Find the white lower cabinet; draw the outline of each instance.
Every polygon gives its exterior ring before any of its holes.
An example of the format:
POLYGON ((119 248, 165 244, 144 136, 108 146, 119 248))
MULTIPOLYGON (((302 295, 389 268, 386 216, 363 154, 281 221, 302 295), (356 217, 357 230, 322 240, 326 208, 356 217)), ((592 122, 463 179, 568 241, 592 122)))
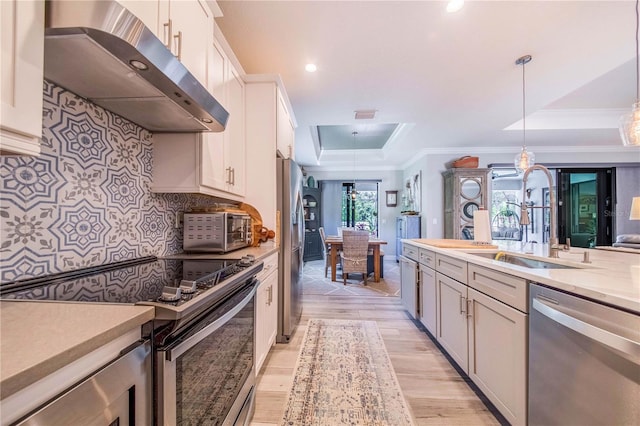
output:
POLYGON ((437 332, 436 339, 464 372, 468 374, 468 331, 466 311, 467 286, 440 273, 436 273, 436 282, 438 298, 437 301, 437 332))
POLYGON ((257 290, 256 301, 255 360, 255 365, 256 375, 260 372, 262 366, 271 348, 275 342, 277 331, 278 293, 278 255, 277 253, 267 258, 264 263, 264 268, 258 276, 260 283, 257 290))
POLYGON ((422 264, 421 263, 419 271, 420 275, 419 277, 420 313, 420 321, 434 337, 437 333, 437 295, 436 272, 432 269, 422 264))
POLYGON ((412 318, 417 319, 419 318, 418 307, 418 275, 417 262, 403 256, 400 256, 401 301, 403 306, 411 316, 412 318))
POLYGON ((469 359, 468 375, 474 382, 512 425, 526 425, 527 389, 527 315, 469 287, 468 292, 469 341, 468 339, 469 359))
MULTIPOLYGON (((435 291, 430 290, 430 269, 422 265, 420 282, 422 287, 422 322, 428 328, 433 326, 433 319, 428 316, 430 298, 436 297, 436 339, 459 366, 512 425, 525 425, 527 421, 527 357, 528 343, 527 338, 528 316, 526 312, 527 286, 526 280, 486 268, 468 264, 468 286, 438 271, 435 275, 435 291)), ((467 268, 458 261, 442 256, 446 261, 441 271, 453 274, 464 280, 467 268)))

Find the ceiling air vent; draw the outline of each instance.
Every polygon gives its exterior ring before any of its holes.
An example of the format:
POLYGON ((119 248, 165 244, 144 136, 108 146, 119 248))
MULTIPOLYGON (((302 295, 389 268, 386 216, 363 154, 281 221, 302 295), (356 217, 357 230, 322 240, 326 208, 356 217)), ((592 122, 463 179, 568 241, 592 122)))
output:
POLYGON ((375 116, 376 110, 356 110, 355 113, 355 119, 373 119, 375 116))

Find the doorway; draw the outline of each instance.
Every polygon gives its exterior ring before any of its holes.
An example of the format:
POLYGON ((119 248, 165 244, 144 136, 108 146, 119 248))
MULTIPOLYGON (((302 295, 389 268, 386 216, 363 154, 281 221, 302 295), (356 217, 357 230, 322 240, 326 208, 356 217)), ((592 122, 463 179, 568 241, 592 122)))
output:
POLYGON ((589 248, 597 245, 604 246, 612 245, 612 215, 606 212, 610 212, 615 202, 615 168, 585 168, 575 169, 557 169, 558 194, 558 236, 560 242, 564 242, 567 238, 571 238, 571 246, 589 248))

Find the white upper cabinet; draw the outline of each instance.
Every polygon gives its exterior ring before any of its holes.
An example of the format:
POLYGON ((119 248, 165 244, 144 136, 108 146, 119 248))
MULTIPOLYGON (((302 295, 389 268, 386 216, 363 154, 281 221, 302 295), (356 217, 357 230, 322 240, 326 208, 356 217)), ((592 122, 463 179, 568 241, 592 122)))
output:
POLYGON ((176 0, 164 1, 160 0, 158 29, 163 33, 160 39, 169 47, 172 52, 199 81, 203 86, 207 87, 207 52, 213 36, 213 16, 205 2, 198 0, 176 0))
POLYGON ((15 154, 36 155, 40 154, 40 139, 42 134, 44 42, 44 2, 33 0, 1 0, 0 4, 1 68, 1 77, 0 98, 1 102, 0 119, 0 154, 15 154))
POLYGON ((246 201, 258 209, 261 213, 264 225, 270 228, 276 228, 277 193, 276 156, 277 150, 286 158, 292 158, 295 121, 289 109, 284 86, 278 77, 273 75, 246 75, 245 79, 246 105, 246 131, 247 149, 252 153, 246 157, 246 177, 247 181, 245 193, 246 201))
POLYGON ((203 159, 210 166, 203 169, 203 184, 240 196, 244 196, 246 183, 245 171, 245 85, 240 74, 233 65, 219 42, 214 40, 210 52, 208 88, 213 95, 229 112, 229 119, 224 132, 205 135, 209 158, 203 159))
POLYGON ((213 34, 213 15, 209 8, 204 0, 119 0, 119 2, 145 24, 198 80, 203 86, 207 86, 207 50, 213 34))
POLYGON ((185 134, 154 134, 154 171, 152 192, 186 192, 201 193, 235 201, 244 201, 246 186, 245 166, 246 156, 245 127, 245 84, 239 71, 235 68, 230 59, 231 52, 227 53, 219 41, 211 39, 206 53, 207 61, 207 88, 229 113, 229 118, 224 132, 215 133, 185 134))
POLYGON ((289 158, 294 159, 295 155, 294 147, 295 131, 291 115, 288 110, 287 105, 281 90, 278 90, 277 109, 277 148, 278 150, 284 158, 289 158))

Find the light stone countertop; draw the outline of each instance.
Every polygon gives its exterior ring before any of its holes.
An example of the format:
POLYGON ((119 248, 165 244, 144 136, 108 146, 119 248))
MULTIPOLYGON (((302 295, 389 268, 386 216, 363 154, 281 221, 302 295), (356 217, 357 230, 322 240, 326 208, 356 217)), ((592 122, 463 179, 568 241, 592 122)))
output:
POLYGON ((154 307, 77 302, 25 301, 0 301, 0 398, 2 399, 32 384, 74 361, 153 319, 154 307))
MULTIPOLYGON (((154 307, 102 303, 5 300, 0 302, 0 399, 7 397, 100 347, 149 321, 154 320, 154 307)), ((210 253, 166 256, 168 258, 197 258, 236 259, 249 254, 260 260, 278 251, 274 243, 270 241, 258 247, 251 247, 224 254, 210 253)))
POLYGON ((218 253, 182 253, 163 257, 170 259, 181 259, 187 257, 191 259, 238 259, 246 255, 253 255, 257 261, 265 258, 271 254, 276 252, 280 249, 271 241, 264 243, 257 247, 249 247, 222 254, 218 253))
POLYGON ((424 244, 411 240, 402 240, 407 243, 469 262, 546 285, 613 306, 640 314, 640 252, 632 253, 572 247, 569 251, 559 251, 559 259, 547 259, 547 244, 530 244, 526 246, 519 242, 507 242, 493 241, 500 249, 446 249, 424 244), (477 256, 472 253, 495 253, 502 251, 573 266, 577 269, 535 269, 517 266, 477 256), (591 263, 582 263, 584 251, 588 251, 591 263), (533 247, 533 253, 526 253, 533 247))

